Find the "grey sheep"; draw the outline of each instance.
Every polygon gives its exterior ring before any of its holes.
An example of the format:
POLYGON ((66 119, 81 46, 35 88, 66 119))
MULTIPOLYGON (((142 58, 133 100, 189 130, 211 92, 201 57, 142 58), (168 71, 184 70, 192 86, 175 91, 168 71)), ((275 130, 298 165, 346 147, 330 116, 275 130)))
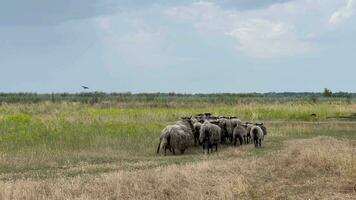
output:
POLYGON ((220 118, 218 120, 219 122, 219 126, 222 130, 222 137, 221 139, 223 144, 228 138, 231 143, 233 139, 233 123, 231 119, 224 118, 220 118))
POLYGON ((253 124, 249 122, 245 122, 245 124, 243 125, 246 130, 247 130, 246 143, 249 144, 253 142, 253 141, 250 131, 251 133, 251 129, 253 125, 253 124))
POLYGON ((214 145, 217 152, 218 144, 220 143, 221 137, 221 128, 217 125, 211 123, 207 120, 206 119, 202 125, 201 124, 199 139, 200 142, 203 146, 203 150, 208 152, 209 154, 209 149, 211 152, 214 145))
POLYGON ((247 131, 245 127, 241 125, 237 125, 234 129, 233 134, 233 142, 236 147, 237 140, 239 140, 240 144, 240 145, 248 143, 247 142, 247 131))
POLYGON ((177 125, 168 125, 162 130, 160 138, 160 141, 157 148, 157 153, 158 155, 160 149, 164 150, 164 155, 166 155, 166 149, 170 150, 175 156, 175 151, 176 149, 180 151, 182 155, 184 152, 191 144, 192 138, 191 140, 191 135, 190 135, 183 130, 181 126, 177 125))
POLYGON ((203 123, 199 122, 199 120, 195 118, 191 118, 193 125, 194 131, 193 129, 194 135, 194 146, 198 146, 196 145, 201 143, 199 141, 200 129, 202 124, 203 123))
POLYGON ((189 143, 189 146, 193 146, 194 145, 195 131, 194 126, 192 122, 192 117, 182 117, 181 120, 177 121, 175 125, 177 125, 181 127, 183 131, 189 135, 191 140, 189 143))
POLYGON ((202 124, 203 123, 197 122, 193 124, 194 128, 194 145, 197 146, 197 144, 200 144, 199 139, 200 131, 202 124))
POLYGON ((216 121, 219 122, 216 124, 220 127, 221 131, 221 142, 222 144, 226 142, 226 138, 228 137, 228 134, 226 126, 227 122, 226 123, 227 119, 223 117, 218 117, 220 118, 216 121))
POLYGON ((254 142, 255 147, 261 147, 261 144, 264 137, 264 135, 263 131, 259 126, 253 125, 251 128, 250 133, 252 138, 254 142))
POLYGON ((266 126, 262 123, 256 123, 255 125, 259 126, 262 130, 263 131, 263 135, 266 136, 267 134, 267 130, 266 126))
POLYGON ((230 117, 230 118, 232 125, 233 128, 237 127, 237 126, 242 124, 241 120, 235 117, 230 117))

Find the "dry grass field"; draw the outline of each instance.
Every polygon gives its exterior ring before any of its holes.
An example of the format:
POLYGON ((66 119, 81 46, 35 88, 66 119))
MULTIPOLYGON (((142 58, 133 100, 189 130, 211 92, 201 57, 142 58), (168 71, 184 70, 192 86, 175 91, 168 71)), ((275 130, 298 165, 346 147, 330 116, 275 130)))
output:
POLYGON ((346 115, 356 112, 356 104, 336 103, 320 103, 316 104, 302 103, 292 103, 272 104, 264 103, 229 105, 214 105, 199 107, 134 107, 122 105, 92 105, 76 103, 40 103, 36 104, 1 104, 0 109, 0 199, 356 199, 356 122, 352 121, 330 119, 326 117, 346 115), (261 148, 256 149, 251 145, 237 146, 225 145, 216 153, 204 155, 201 148, 190 148, 184 155, 164 156, 155 154, 161 129, 166 125, 175 121, 181 116, 209 111, 219 115, 235 115, 246 121, 264 121, 269 131, 261 148), (309 113, 316 113, 318 117, 311 117, 309 113))

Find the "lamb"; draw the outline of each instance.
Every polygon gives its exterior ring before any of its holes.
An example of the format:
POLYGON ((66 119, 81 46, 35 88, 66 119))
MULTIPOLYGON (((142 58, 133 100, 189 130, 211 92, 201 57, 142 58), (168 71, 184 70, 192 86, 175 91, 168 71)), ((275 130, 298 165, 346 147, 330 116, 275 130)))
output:
POLYGON ((244 142, 245 145, 247 141, 247 132, 246 128, 245 128, 241 125, 239 125, 235 127, 233 133, 233 140, 234 146, 236 146, 237 140, 238 139, 240 143, 241 146, 244 142))
POLYGON ((159 154, 159 149, 164 149, 164 155, 166 155, 166 150, 169 149, 175 156, 175 150, 177 149, 182 153, 180 154, 184 154, 184 152, 190 145, 191 140, 191 136, 183 130, 181 126, 177 125, 168 125, 162 130, 160 138, 160 141, 157 148, 157 154, 159 154))
POLYGON ((209 153, 209 148, 211 152, 214 145, 215 147, 215 151, 217 151, 218 145, 220 143, 221 137, 221 128, 217 125, 211 123, 207 120, 205 120, 201 127, 200 132, 199 140, 202 144, 203 146, 203 150, 207 151, 208 155, 209 153))
POLYGON ((263 131, 259 126, 253 125, 251 128, 250 133, 253 140, 256 148, 259 146, 260 148, 261 146, 261 145, 264 135, 263 131))

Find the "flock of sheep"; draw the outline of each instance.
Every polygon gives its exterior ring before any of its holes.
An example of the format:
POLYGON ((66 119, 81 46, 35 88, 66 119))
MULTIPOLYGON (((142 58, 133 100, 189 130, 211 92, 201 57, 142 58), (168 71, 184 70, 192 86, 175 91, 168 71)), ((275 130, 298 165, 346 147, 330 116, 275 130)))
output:
POLYGON ((160 150, 164 150, 164 156, 166 154, 167 149, 175 155, 177 149, 182 155, 188 147, 201 145, 206 153, 212 152, 213 148, 217 151, 219 143, 220 144, 228 143, 236 145, 238 141, 240 145, 254 143, 255 147, 260 147, 265 135, 267 135, 267 130, 263 123, 256 123, 254 124, 249 122, 241 123, 243 122, 235 117, 226 117, 222 116, 218 117, 212 116, 211 113, 206 113, 202 114, 199 114, 194 117, 183 117, 173 125, 168 125, 162 130, 159 143, 157 149, 157 155, 160 150))

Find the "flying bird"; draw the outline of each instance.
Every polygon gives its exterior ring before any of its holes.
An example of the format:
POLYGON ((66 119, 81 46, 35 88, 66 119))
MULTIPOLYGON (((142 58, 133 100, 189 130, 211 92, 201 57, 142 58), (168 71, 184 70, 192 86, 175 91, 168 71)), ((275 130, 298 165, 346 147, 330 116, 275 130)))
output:
POLYGON ((80 86, 85 90, 89 89, 89 87, 85 86, 80 86))

